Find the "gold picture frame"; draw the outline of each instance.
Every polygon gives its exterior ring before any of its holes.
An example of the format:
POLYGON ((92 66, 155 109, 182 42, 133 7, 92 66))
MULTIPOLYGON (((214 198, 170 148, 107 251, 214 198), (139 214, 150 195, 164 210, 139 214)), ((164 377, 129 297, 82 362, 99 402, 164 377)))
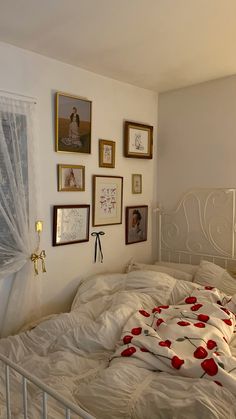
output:
POLYGON ((79 165, 72 165, 58 164, 58 191, 85 191, 85 166, 79 165))
POLYGON ((113 176, 93 175, 93 209, 92 226, 98 226, 120 224, 122 223, 122 215, 123 193, 123 177, 117 176, 113 176))
POLYGON ((153 141, 153 126, 138 123, 127 121, 125 121, 124 130, 124 153, 125 157, 133 158, 152 159, 153 141))
POLYGON ((56 141, 56 152, 75 153, 91 153, 91 130, 92 108, 92 103, 90 100, 60 92, 57 92, 55 97, 56 101, 55 135, 56 141))
POLYGON ((115 166, 115 142, 113 141, 100 139, 99 142, 99 167, 114 168, 115 166))
POLYGON ((140 174, 132 174, 132 193, 135 194, 141 194, 142 192, 142 175, 140 174))

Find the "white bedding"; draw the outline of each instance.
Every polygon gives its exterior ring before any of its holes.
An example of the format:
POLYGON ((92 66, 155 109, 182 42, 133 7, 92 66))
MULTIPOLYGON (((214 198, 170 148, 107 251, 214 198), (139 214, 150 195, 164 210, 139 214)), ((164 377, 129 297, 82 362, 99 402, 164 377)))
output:
MULTIPOLYGON (((139 358, 117 356, 121 350, 122 340, 127 331, 127 326, 129 332, 136 324, 139 310, 145 310, 162 305, 176 305, 185 304, 186 297, 201 293, 199 285, 184 281, 177 280, 163 273, 147 271, 136 271, 126 274, 115 274, 101 275, 91 278, 80 285, 70 313, 62 314, 42 323, 32 330, 0 341, 0 351, 40 378, 73 402, 78 403, 99 419, 117 418, 157 419, 189 419, 193 418, 210 419, 236 419, 236 394, 235 387, 236 377, 232 372, 229 380, 220 377, 221 386, 215 383, 213 377, 208 375, 201 378, 195 374, 193 378, 181 374, 182 368, 172 370, 160 368, 160 364, 150 368, 146 361, 146 355, 155 356, 150 353, 139 351, 144 357, 141 363, 139 358)), ((219 348, 222 353, 213 357, 224 357, 224 363, 227 370, 236 365, 236 359, 230 354, 235 352, 236 343, 233 334, 235 320, 232 313, 228 314, 217 306, 216 298, 224 305, 227 301, 223 293, 215 290, 207 290, 207 310, 204 314, 210 314, 210 299, 217 313, 221 311, 223 318, 232 318, 232 327, 226 324, 218 317, 222 327, 218 328, 218 332, 224 334, 228 343, 224 341, 219 348)), ((29 401, 30 411, 29 418, 36 419, 40 417, 38 402, 41 398, 39 391, 31 387, 29 401)), ((64 417, 54 402, 50 402, 48 418, 52 419, 64 417)), ((14 396, 14 405, 13 418, 22 419, 21 400, 14 396)), ((214 331, 208 330, 207 340, 220 339, 215 330, 218 324, 216 319, 214 331)), ((165 321, 174 309, 170 306, 165 313, 165 321)), ((1 407, 0 417, 6 419, 6 411, 1 407)), ((142 315, 138 320, 145 323, 148 318, 142 315)), ((19 386, 18 382, 12 380, 14 389, 19 386)), ((177 350, 163 346, 163 350, 177 350)), ((203 329, 212 329, 210 323, 203 329)), ((197 332, 201 330, 191 325, 197 332)), ((203 362, 208 357, 197 361, 203 362)), ((164 334, 161 338, 167 340, 164 334)), ((137 339, 136 346, 140 347, 137 339)))

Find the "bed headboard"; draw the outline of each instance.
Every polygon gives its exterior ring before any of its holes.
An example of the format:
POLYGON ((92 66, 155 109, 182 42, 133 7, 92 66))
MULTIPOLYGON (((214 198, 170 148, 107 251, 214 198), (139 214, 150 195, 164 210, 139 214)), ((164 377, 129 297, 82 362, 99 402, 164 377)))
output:
POLYGON ((235 236, 236 232, 235 217, 235 197, 236 189, 225 189, 193 189, 186 193, 181 200, 174 211, 166 211, 158 207, 158 223, 159 261, 166 261, 197 264, 203 259, 211 261, 227 268, 236 267, 236 249, 235 236))

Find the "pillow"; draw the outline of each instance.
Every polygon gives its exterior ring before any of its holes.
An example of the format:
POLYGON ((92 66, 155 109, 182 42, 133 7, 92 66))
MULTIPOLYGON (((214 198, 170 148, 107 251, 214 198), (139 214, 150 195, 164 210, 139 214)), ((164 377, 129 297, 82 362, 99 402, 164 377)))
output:
POLYGON ((219 266, 211 262, 205 261, 201 261, 198 269, 194 276, 193 282, 197 282, 198 284, 205 285, 209 285, 217 288, 223 292, 228 295, 232 295, 236 293, 236 281, 226 270, 219 266))
POLYGON ((155 265, 164 266, 174 269, 194 275, 196 272, 198 268, 198 265, 194 265, 181 263, 176 263, 161 261, 162 262, 157 261, 156 263, 155 261, 155 265))
POLYGON ((128 265, 126 269, 126 273, 127 272, 138 270, 147 270, 165 273, 177 279, 183 280, 191 282, 193 279, 193 275, 190 274, 179 270, 174 269, 164 266, 144 264, 133 262, 131 261, 128 265))

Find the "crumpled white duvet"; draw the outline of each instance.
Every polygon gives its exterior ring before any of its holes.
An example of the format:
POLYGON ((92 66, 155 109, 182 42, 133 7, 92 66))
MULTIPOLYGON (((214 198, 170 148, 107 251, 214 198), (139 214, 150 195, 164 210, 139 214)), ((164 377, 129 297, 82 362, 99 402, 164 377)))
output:
MULTIPOLYGON (((163 273, 147 271, 136 271, 126 274, 109 274, 92 277, 80 285, 70 313, 65 313, 43 322, 34 329, 19 335, 0 340, 0 351, 14 361, 38 377, 69 400, 78 404, 96 417, 103 419, 123 419, 127 418, 148 419, 171 419, 175 418, 184 419, 198 418, 205 419, 231 419, 236 418, 236 404, 235 389, 229 385, 220 385, 208 379, 169 374, 167 370, 161 372, 137 363, 130 357, 116 357, 127 324, 139 311, 166 305, 181 305, 187 297, 196 293, 199 285, 175 279, 163 273)), ((12 418, 22 419, 22 404, 19 381, 12 377, 12 418)), ((41 393, 34 386, 29 386, 29 419, 40 419, 40 409, 41 393)), ((64 417, 61 409, 54 402, 49 401, 48 418, 55 419, 64 417)), ((227 360, 235 353, 236 343, 231 332, 227 336, 227 360)), ((1 369, 0 401, 4 399, 4 393, 2 385, 3 370, 1 369)), ((224 293, 217 292, 222 304, 226 302, 224 293)), ((1 406, 0 417, 6 419, 5 407, 1 406)), ((208 340, 215 340, 209 333, 208 340)), ((222 311, 222 315, 228 314, 222 311)), ((233 356, 231 361, 235 363, 233 356)))

